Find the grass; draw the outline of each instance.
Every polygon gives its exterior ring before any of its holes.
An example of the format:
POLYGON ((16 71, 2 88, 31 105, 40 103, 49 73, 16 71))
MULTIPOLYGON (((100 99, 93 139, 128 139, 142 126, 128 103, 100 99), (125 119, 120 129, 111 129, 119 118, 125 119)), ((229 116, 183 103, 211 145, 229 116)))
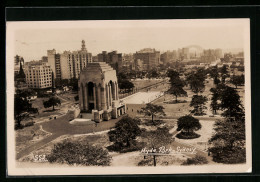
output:
POLYGON ((78 136, 68 135, 64 135, 52 141, 42 148, 36 150, 27 156, 24 157, 20 160, 24 162, 32 161, 30 162, 34 161, 34 156, 37 155, 46 155, 50 154, 55 144, 64 141, 62 140, 67 140, 72 142, 74 141, 78 141, 84 143, 82 144, 88 143, 91 145, 93 145, 101 147, 105 147, 111 144, 108 138, 106 133, 103 134, 87 135, 78 136))
POLYGON ((49 135, 49 133, 47 133, 41 130, 40 129, 39 125, 33 125, 35 126, 26 127, 20 130, 16 130, 15 132, 16 138, 16 151, 17 153, 26 148, 27 146, 39 141, 40 140, 41 140, 49 135))

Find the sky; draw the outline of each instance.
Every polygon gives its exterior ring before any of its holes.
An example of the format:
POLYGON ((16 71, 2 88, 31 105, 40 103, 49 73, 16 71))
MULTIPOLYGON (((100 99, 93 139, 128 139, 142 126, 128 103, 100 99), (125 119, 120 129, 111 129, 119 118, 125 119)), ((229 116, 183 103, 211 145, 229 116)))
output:
POLYGON ((38 60, 43 56, 47 56, 47 50, 55 49, 60 53, 66 50, 74 51, 81 49, 81 41, 85 40, 87 49, 93 56, 103 51, 109 51, 116 50, 120 53, 133 53, 144 48, 154 48, 162 52, 169 50, 174 50, 191 45, 198 45, 205 49, 211 49, 220 48, 224 50, 243 49, 245 40, 245 30, 249 25, 249 19, 209 19, 207 20, 133 20, 109 21, 105 20, 93 21, 65 21, 21 22, 7 22, 7 31, 13 32, 7 35, 14 36, 14 53, 23 57, 25 61, 38 60))

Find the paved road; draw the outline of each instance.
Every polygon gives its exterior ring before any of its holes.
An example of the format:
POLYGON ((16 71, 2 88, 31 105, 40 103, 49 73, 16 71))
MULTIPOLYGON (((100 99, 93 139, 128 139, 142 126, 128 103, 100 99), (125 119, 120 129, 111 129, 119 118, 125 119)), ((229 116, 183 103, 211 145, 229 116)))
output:
POLYGON ((85 125, 81 126, 77 125, 73 125, 69 124, 68 118, 69 118, 67 114, 55 120, 53 120, 43 123, 42 124, 42 129, 46 131, 52 133, 52 135, 36 143, 29 146, 25 149, 21 151, 17 154, 16 159, 19 159, 42 147, 50 142, 63 135, 87 134, 90 133, 108 130, 113 127, 114 127, 116 122, 120 120, 122 116, 116 119, 113 119, 109 121, 105 121, 97 124, 97 126, 94 124, 85 125))

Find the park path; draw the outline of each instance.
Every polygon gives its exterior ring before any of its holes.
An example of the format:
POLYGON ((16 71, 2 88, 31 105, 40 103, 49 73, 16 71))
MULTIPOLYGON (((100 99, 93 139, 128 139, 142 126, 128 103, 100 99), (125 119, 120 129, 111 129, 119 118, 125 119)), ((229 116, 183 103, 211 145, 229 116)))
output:
MULTIPOLYGON (((109 121, 105 121, 97 124, 97 125, 93 124, 85 125, 71 125, 68 120, 69 118, 67 114, 65 115, 60 117, 55 120, 56 119, 43 123, 38 123, 42 125, 43 130, 44 130, 53 134, 52 135, 48 137, 43 139, 40 141, 29 146, 17 154, 16 158, 19 159, 42 147, 50 142, 63 135, 68 135, 85 134, 98 132, 108 130, 115 126, 115 123, 122 117, 116 118, 118 119, 113 119, 109 121)), ((210 118, 204 117, 202 117, 199 119, 215 120, 218 118, 214 118, 208 117, 210 118)), ((167 117, 167 119, 178 119, 178 117, 167 117)), ((188 147, 188 145, 179 143, 180 145, 181 146, 188 147)), ((173 134, 174 134, 178 133, 175 130, 173 134)))
POLYGON ((65 115, 60 117, 55 120, 56 119, 43 123, 39 123, 42 125, 42 129, 48 132, 52 133, 53 134, 49 136, 36 143, 33 144, 21 151, 16 155, 16 159, 19 159, 30 154, 32 152, 36 150, 41 148, 52 141, 63 135, 67 135, 86 134, 93 133, 108 130, 115 126, 115 123, 120 120, 122 116, 116 119, 113 119, 107 122, 107 121, 102 122, 97 124, 97 125, 93 124, 85 125, 73 125, 69 124, 69 119, 68 114, 65 115))

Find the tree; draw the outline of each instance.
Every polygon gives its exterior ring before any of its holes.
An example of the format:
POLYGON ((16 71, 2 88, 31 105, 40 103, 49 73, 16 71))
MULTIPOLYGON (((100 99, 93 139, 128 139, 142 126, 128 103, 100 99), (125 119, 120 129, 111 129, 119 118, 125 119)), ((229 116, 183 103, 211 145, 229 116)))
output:
POLYGON ((172 69, 170 69, 167 71, 167 75, 170 79, 170 83, 171 82, 176 78, 179 78, 179 73, 176 71, 172 69))
POLYGON ((154 68, 152 69, 148 72, 148 76, 149 80, 151 78, 158 78, 160 75, 157 69, 154 68))
POLYGON ((218 102, 219 98, 219 96, 216 88, 212 88, 211 87, 210 92, 212 92, 211 102, 210 106, 212 111, 213 111, 213 115, 217 113, 217 111, 219 108, 220 107, 218 102))
POLYGON ((166 127, 160 128, 160 127, 156 130, 150 131, 145 133, 143 137, 144 137, 146 141, 146 145, 148 148, 149 149, 155 149, 150 153, 149 154, 153 156, 153 163, 155 167, 156 165, 156 156, 160 154, 157 153, 160 149, 160 147, 165 147, 170 144, 170 143, 174 141, 173 136, 173 135, 169 133, 169 129, 166 127))
POLYGON ((124 80, 117 80, 119 81, 118 85, 120 89, 124 89, 126 91, 127 90, 128 91, 133 88, 134 88, 134 84, 130 81, 126 79, 124 80))
POLYGON ((34 93, 34 91, 28 90, 20 91, 22 90, 17 90, 15 95, 14 102, 14 117, 17 124, 17 127, 20 128, 21 126, 21 121, 29 116, 29 113, 39 112, 37 108, 33 108, 31 103, 28 101, 27 97, 34 93))
POLYGON ((46 108, 53 107, 53 112, 55 109, 54 107, 59 105, 61 105, 61 104, 60 100, 56 97, 51 97, 49 100, 45 101, 43 101, 44 108, 46 108))
POLYGON ((206 77, 206 71, 203 69, 199 69, 195 72, 191 72, 191 73, 187 75, 186 79, 187 83, 189 83, 191 90, 196 94, 200 93, 198 92, 203 92, 203 91, 205 87, 205 82, 204 84, 206 77))
POLYGON ((127 74, 124 72, 119 72, 118 75, 118 80, 123 80, 127 79, 127 74))
POLYGON ((194 107, 194 109, 190 112, 193 113, 195 114, 193 115, 204 115, 204 111, 203 110, 207 108, 205 105, 207 101, 207 100, 206 96, 198 95, 193 95, 192 100, 190 103, 190 107, 194 107))
POLYGON ((162 106, 156 105, 149 103, 145 105, 147 106, 142 108, 141 109, 140 113, 142 113, 146 116, 151 116, 152 118, 152 122, 155 126, 154 120, 154 117, 159 116, 164 116, 165 114, 164 109, 163 111, 164 107, 162 106))
POLYGON ((228 76, 229 77, 228 69, 226 65, 223 65, 220 70, 221 77, 221 81, 224 85, 225 82, 225 80, 228 76))
POLYGON ((209 150, 212 154, 214 162, 229 163, 238 163, 245 162, 246 158, 245 151, 245 123, 243 118, 234 122, 232 121, 227 118, 224 120, 217 120, 214 126, 215 133, 208 142, 213 146, 209 148, 209 150))
POLYGON ((218 71, 219 73, 219 71, 217 66, 213 66, 208 68, 208 72, 211 78, 214 78, 219 76, 218 71))
POLYGON ((109 139, 112 142, 114 142, 114 147, 118 149, 129 148, 133 145, 135 145, 135 138, 141 134, 141 130, 138 125, 139 123, 140 125, 140 120, 138 119, 134 119, 130 117, 126 116, 125 116, 121 119, 115 124, 115 128, 114 129, 109 131, 108 133, 109 139))
POLYGON ((27 99, 26 97, 21 97, 20 93, 15 95, 14 104, 14 115, 18 128, 22 127, 21 126, 21 121, 27 117, 28 117, 28 113, 26 113, 31 107, 31 105, 27 99))
POLYGON ((78 79, 74 78, 71 78, 70 81, 69 85, 72 86, 72 90, 76 92, 77 90, 78 92, 78 79))
POLYGON ((185 115, 187 116, 183 116, 178 119, 177 124, 178 126, 177 131, 182 131, 180 135, 178 136, 184 135, 188 137, 192 137, 190 136, 194 135, 194 131, 196 131, 200 129, 201 129, 201 125, 198 119, 195 118, 190 115, 185 115))
POLYGON ((230 81, 234 86, 235 84, 236 89, 238 87, 236 86, 243 85, 245 81, 244 79, 244 75, 243 74, 241 75, 233 75, 230 81))
POLYGON ((176 103, 178 102, 177 99, 178 96, 187 96, 187 92, 183 89, 184 85, 183 81, 178 77, 174 78, 176 79, 172 79, 171 84, 171 86, 169 90, 167 91, 171 94, 174 95, 176 99, 176 103))
POLYGON ((92 166, 109 166, 112 158, 109 156, 108 152, 101 147, 97 146, 91 146, 90 144, 77 141, 73 141, 73 142, 65 140, 65 141, 55 144, 50 154, 46 156, 47 160, 51 163, 57 162, 58 163, 66 163, 70 165, 79 164, 79 165, 92 166))
POLYGON ((242 118, 240 117, 244 117, 244 109, 241 103, 240 98, 240 97, 235 89, 231 87, 225 85, 224 87, 223 85, 220 91, 220 106, 221 110, 223 110, 222 116, 232 119, 239 120, 242 118))

